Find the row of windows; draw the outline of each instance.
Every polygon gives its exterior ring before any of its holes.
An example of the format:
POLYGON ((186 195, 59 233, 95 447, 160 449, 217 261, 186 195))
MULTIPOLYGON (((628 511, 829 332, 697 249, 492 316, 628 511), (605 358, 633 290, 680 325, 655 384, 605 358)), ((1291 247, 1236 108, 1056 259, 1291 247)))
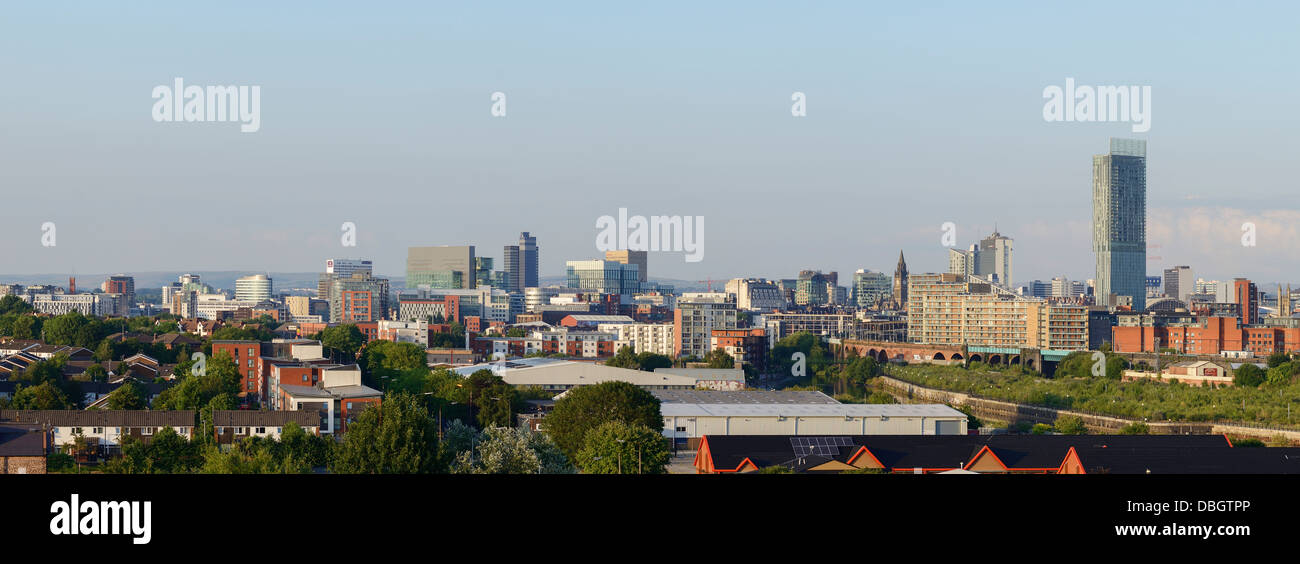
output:
MULTIPOLYGON (((143 435, 151 435, 159 429, 158 427, 143 427, 139 429, 143 435)), ((75 435, 85 434, 87 428, 83 427, 72 427, 72 434, 75 435)), ((103 434, 105 427, 90 427, 90 434, 103 434)), ((188 432, 189 427, 180 427, 177 432, 183 434, 188 432)), ((113 427, 113 433, 122 434, 122 427, 113 427)))

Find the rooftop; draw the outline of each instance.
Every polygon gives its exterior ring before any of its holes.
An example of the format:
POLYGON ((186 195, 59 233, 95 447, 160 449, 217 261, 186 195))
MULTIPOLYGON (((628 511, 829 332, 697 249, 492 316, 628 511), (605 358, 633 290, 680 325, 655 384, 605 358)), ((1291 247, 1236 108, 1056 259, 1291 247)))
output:
POLYGON ((834 404, 839 406, 839 402, 819 391, 779 391, 757 390, 727 391, 709 390, 652 390, 651 393, 663 403, 712 404, 834 404))
POLYGON ((737 416, 830 417, 898 417, 967 418, 965 414, 950 407, 939 404, 869 404, 811 403, 797 404, 775 403, 687 403, 665 402, 660 405, 664 417, 674 417, 714 416, 718 417, 737 416))

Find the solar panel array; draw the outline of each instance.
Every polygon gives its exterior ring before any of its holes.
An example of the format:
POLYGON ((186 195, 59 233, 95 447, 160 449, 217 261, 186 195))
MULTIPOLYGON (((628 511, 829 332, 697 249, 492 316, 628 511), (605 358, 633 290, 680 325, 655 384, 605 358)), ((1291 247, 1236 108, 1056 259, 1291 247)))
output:
POLYGON ((855 445, 849 437, 839 436, 837 437, 791 437, 790 440, 794 453, 798 457, 804 457, 813 454, 830 457, 837 455, 840 447, 851 447, 855 445))

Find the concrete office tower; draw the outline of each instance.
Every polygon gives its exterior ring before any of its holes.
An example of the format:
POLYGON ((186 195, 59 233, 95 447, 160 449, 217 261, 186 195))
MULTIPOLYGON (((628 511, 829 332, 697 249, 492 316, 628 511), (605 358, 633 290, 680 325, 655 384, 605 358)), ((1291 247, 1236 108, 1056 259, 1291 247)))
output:
POLYGON ((795 304, 802 306, 813 306, 827 304, 830 299, 827 287, 832 287, 828 281, 828 277, 819 271, 809 270, 804 270, 799 273, 795 296, 795 304))
POLYGON ((364 272, 373 274, 373 264, 371 260, 349 259, 336 259, 327 259, 326 264, 326 273, 334 274, 338 277, 343 278, 351 277, 354 272, 364 272))
POLYGON ((978 245, 971 245, 969 249, 964 251, 954 248, 949 248, 949 265, 948 272, 952 274, 957 274, 969 277, 970 276, 976 274, 978 266, 978 259, 979 249, 978 245))
POLYGON ((674 311, 673 335, 674 339, 674 351, 677 356, 689 356, 703 359, 712 349, 711 341, 713 330, 737 328, 736 304, 728 299, 726 293, 700 293, 685 295, 677 301, 677 307, 674 311))
POLYGON ((122 274, 118 274, 109 277, 101 286, 101 290, 106 293, 117 294, 122 294, 125 298, 127 310, 135 304, 134 281, 133 277, 122 274))
POLYGON ((373 264, 371 260, 349 259, 327 259, 325 272, 319 276, 317 292, 317 298, 328 300, 330 288, 334 279, 351 277, 353 273, 365 273, 373 275, 373 264))
POLYGON ((967 276, 975 275, 1010 289, 1013 281, 1012 266, 1013 240, 1000 234, 996 229, 993 233, 965 251, 949 248, 949 273, 967 276))
POLYGON ((1000 234, 996 229, 993 233, 980 241, 978 246, 977 269, 976 275, 986 278, 992 282, 1009 288, 1013 282, 1012 262, 1013 240, 1000 234))
POLYGON ((180 291, 182 285, 178 282, 174 282, 161 287, 161 303, 164 309, 168 309, 171 303, 172 295, 180 291))
POLYGON ((504 246, 504 270, 508 275, 512 292, 522 292, 524 288, 538 287, 538 260, 539 249, 536 244, 536 238, 531 236, 529 232, 521 232, 518 246, 504 246))
POLYGON ((1131 297, 1133 310, 1140 311, 1145 310, 1146 288, 1146 141, 1112 138, 1109 154, 1093 156, 1093 249, 1096 256, 1096 299, 1098 304, 1109 303, 1111 295, 1131 297))
POLYGON ((272 295, 272 279, 266 275, 260 274, 242 277, 236 280, 235 300, 255 302, 270 300, 272 295))
POLYGON ((1175 298, 1187 305, 1190 294, 1195 292, 1195 284, 1192 269, 1188 266, 1176 266, 1164 270, 1163 275, 1164 291, 1165 295, 1175 298))
POLYGON ((735 297, 737 309, 770 311, 782 309, 787 305, 783 293, 778 285, 767 280, 750 278, 746 279, 737 278, 726 282, 725 289, 727 294, 735 297))
POLYGON ((440 289, 475 289, 475 246, 408 247, 405 287, 409 289, 416 289, 421 286, 440 289))
POLYGON ((618 262, 624 264, 636 264, 639 268, 639 282, 648 282, 648 251, 616 250, 618 251, 606 251, 604 260, 618 262))
POLYGON ((328 295, 329 305, 329 319, 330 323, 369 322, 387 318, 390 292, 389 280, 381 278, 375 278, 368 272, 356 272, 348 278, 335 278, 332 282, 328 295))

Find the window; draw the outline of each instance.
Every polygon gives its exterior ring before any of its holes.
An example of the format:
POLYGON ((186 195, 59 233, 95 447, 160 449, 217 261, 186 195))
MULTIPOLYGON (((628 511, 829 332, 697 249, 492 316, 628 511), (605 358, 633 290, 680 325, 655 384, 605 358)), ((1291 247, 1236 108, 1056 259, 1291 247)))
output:
POLYGON ((304 374, 303 376, 302 374, 302 381, 304 381, 304 382, 308 381, 308 375, 304 374))
POLYGON ((145 435, 152 435, 154 431, 154 427, 143 427, 142 430, 142 434, 145 435))
POLYGON ((93 433, 98 434, 102 434, 103 432, 103 428, 101 427, 94 427, 92 431, 93 433))
POLYGON ((346 405, 346 409, 348 410, 352 410, 353 406, 352 402, 347 402, 346 405))
MULTIPOLYGON (((254 355, 254 349, 250 347, 249 349, 248 347, 248 353, 247 353, 250 357, 254 355)), ((251 363, 251 358, 250 361, 251 363)))
POLYGON ((265 434, 266 432, 266 428, 264 427, 257 427, 256 429, 256 433, 261 434, 265 434))
POLYGON ((253 359, 251 358, 250 357, 247 361, 247 367, 253 367, 253 359))
POLYGON ((282 433, 282 428, 280 427, 276 427, 276 431, 274 431, 278 434, 282 433))
POLYGON ((83 428, 79 427, 74 427, 72 431, 74 435, 78 434, 82 434, 83 430, 83 428))

